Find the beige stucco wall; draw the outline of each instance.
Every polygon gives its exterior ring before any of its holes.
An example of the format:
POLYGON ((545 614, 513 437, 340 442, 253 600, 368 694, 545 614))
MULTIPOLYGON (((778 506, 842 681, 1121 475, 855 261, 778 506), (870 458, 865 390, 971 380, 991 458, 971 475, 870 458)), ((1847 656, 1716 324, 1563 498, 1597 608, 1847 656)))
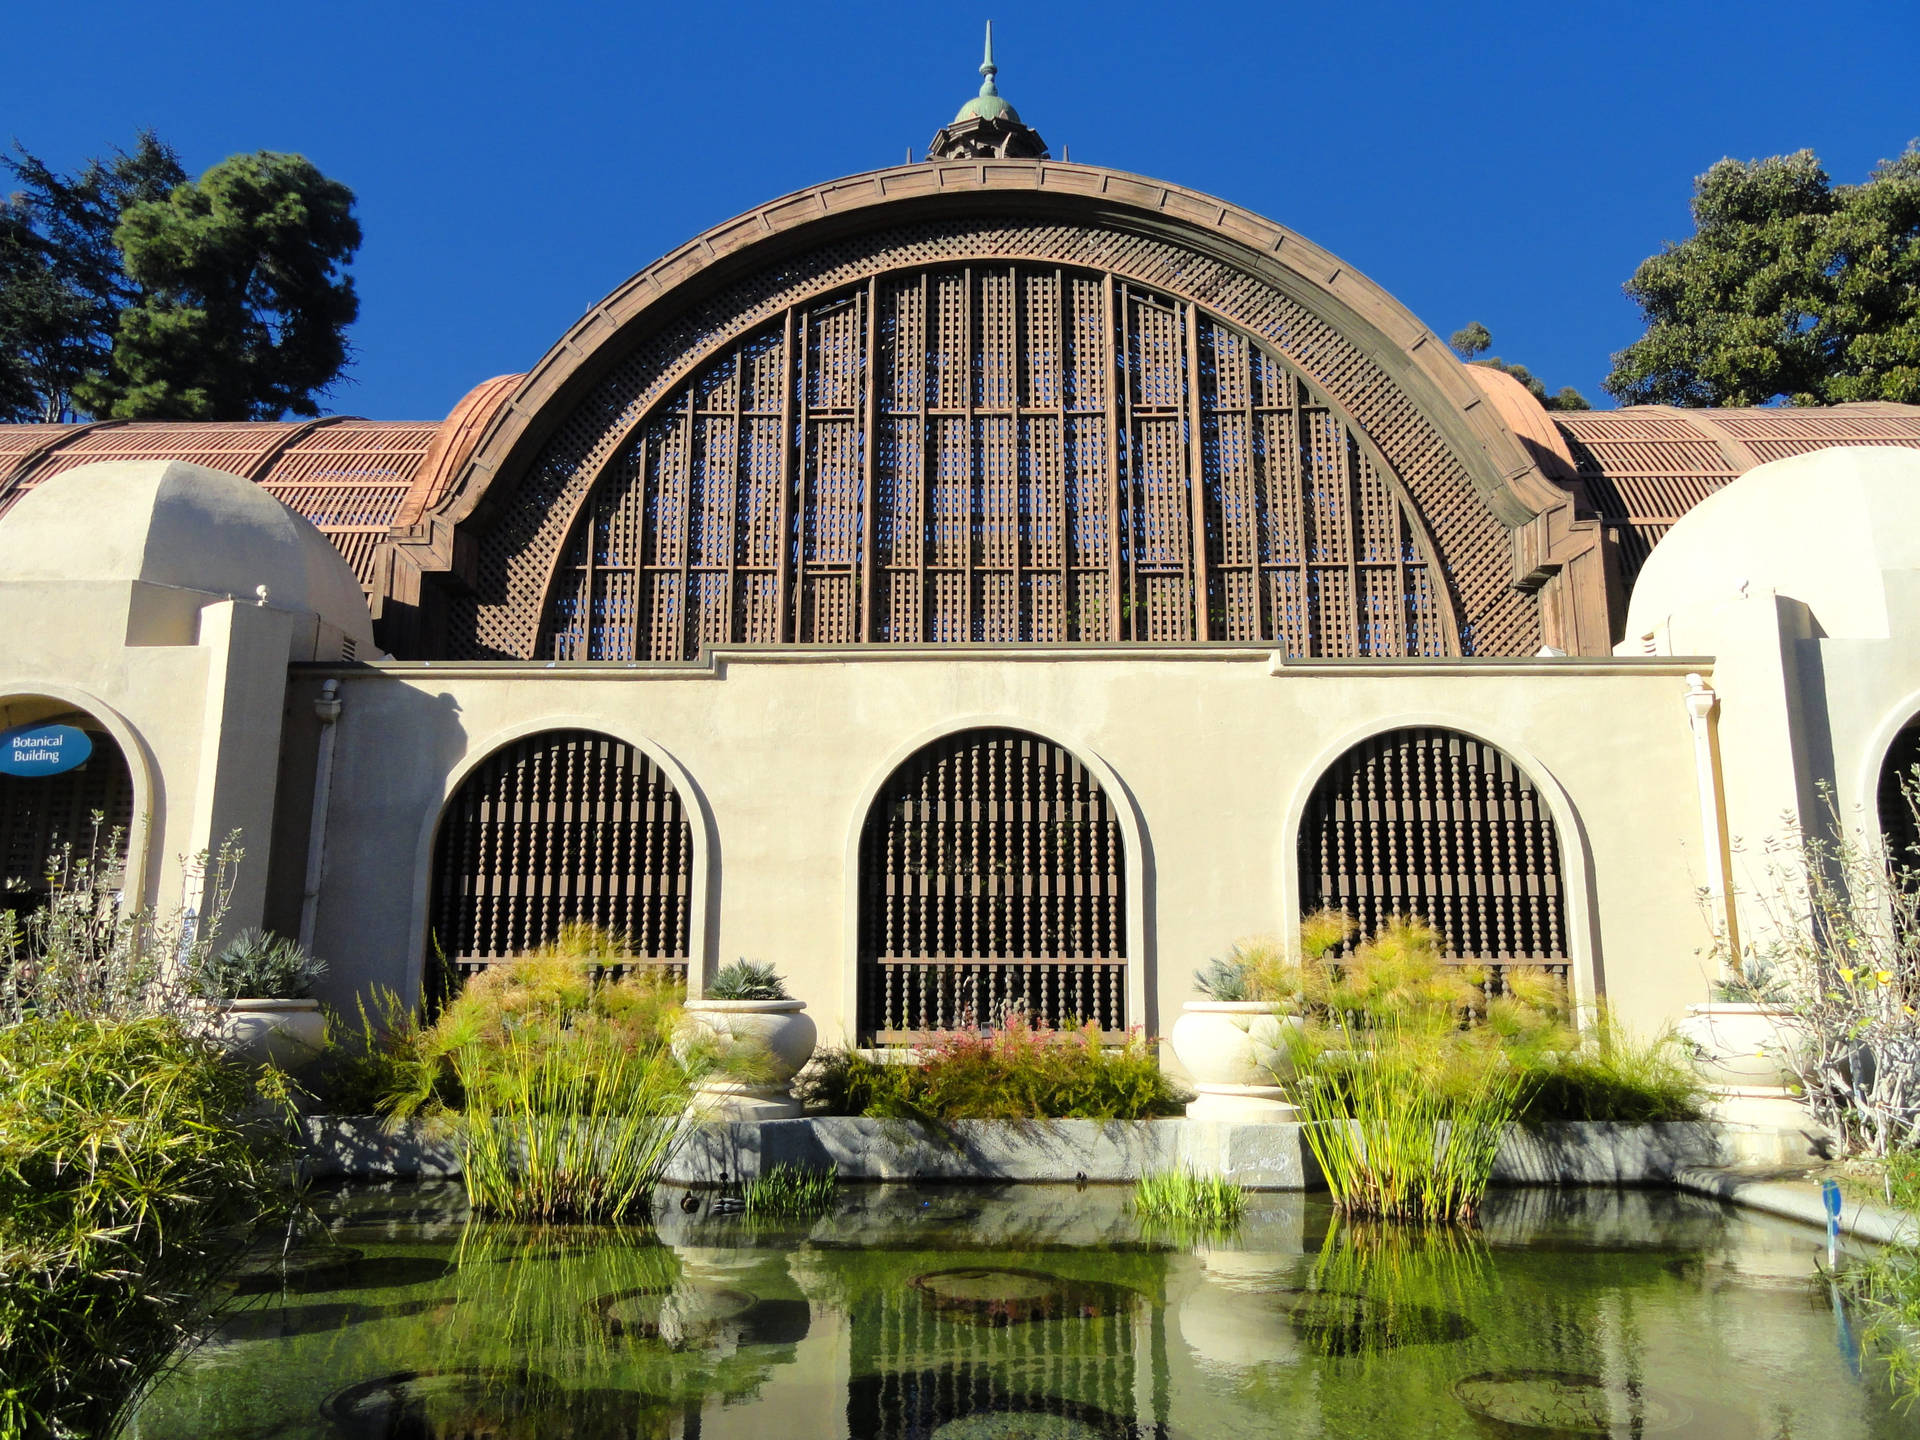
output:
POLYGON ((1441 724, 1481 736, 1520 760, 1551 800, 1565 850, 1576 967, 1583 994, 1597 983, 1624 1017, 1641 1026, 1664 1022, 1702 993, 1699 822, 1683 676, 1703 663, 1669 660, 1371 661, 1274 666, 1267 651, 1211 648, 1157 653, 933 648, 922 650, 726 650, 708 667, 401 664, 297 668, 289 706, 309 704, 324 678, 339 679, 343 697, 316 948, 334 963, 336 981, 417 986, 425 939, 432 837, 442 805, 470 768, 503 743, 538 730, 582 726, 634 743, 663 764, 690 802, 703 869, 694 902, 705 968, 742 955, 776 962, 832 1040, 853 1030, 856 841, 867 803, 893 766, 933 736, 980 723, 1021 727, 1069 745, 1127 800, 1135 1013, 1154 1032, 1167 1029, 1189 991, 1191 970, 1242 934, 1286 928, 1299 909, 1294 826, 1319 771, 1360 735, 1404 724, 1441 724))
POLYGON ((1622 650, 1713 654, 1732 881, 1743 942, 1764 942, 1771 915, 1789 910, 1773 900, 1794 882, 1774 847, 1795 827, 1824 827, 1832 809, 1856 835, 1877 839, 1875 798, 1880 770, 1894 734, 1920 711, 1920 453, 1889 446, 1826 450, 1758 466, 1682 518, 1656 548, 1637 582, 1622 650))
POLYGON ((141 905, 204 912, 205 897, 191 860, 237 833, 246 856, 236 873, 227 930, 260 924, 264 904, 288 663, 340 656, 343 637, 371 650, 370 624, 350 570, 312 526, 245 479, 178 462, 154 461, 86 465, 55 477, 24 498, 0 524, 0 725, 34 721, 63 709, 85 710, 115 737, 132 773, 137 818, 129 849, 128 893, 141 905))

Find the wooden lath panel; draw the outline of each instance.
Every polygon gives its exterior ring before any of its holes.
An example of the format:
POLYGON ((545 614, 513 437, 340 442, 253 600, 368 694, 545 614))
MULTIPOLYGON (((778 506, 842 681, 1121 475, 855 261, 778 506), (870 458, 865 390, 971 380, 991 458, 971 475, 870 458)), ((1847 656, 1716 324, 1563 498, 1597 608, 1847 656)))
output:
POLYGON ((691 937, 692 832, 679 795, 654 762, 630 745, 592 731, 548 731, 511 743, 489 757, 469 775, 445 808, 434 848, 432 937, 452 963, 470 968, 523 953, 553 941, 569 923, 593 924, 623 937, 634 955, 649 961, 687 960, 691 937))
MULTIPOLYGON (((940 467, 965 468, 989 382, 970 370, 976 319, 992 318, 993 295, 984 300, 967 272, 1022 275, 1011 291, 1015 345, 1029 347, 1037 323, 1025 315, 1036 272, 1061 295, 1066 455, 1083 476, 1103 472, 1114 510, 1133 422, 1120 369, 1126 290, 1186 307, 1180 296, 1205 296, 1205 315, 1252 338, 1320 398, 1332 397, 1370 454, 1383 458, 1420 534, 1444 537, 1440 567, 1413 587, 1416 597, 1456 616, 1446 653, 1532 654, 1541 642, 1537 600, 1513 589, 1513 540, 1434 423, 1356 343, 1251 273, 1173 242, 1099 226, 982 218, 891 226, 844 237, 751 274, 656 325, 554 424, 543 451, 524 473, 499 477, 494 511, 479 539, 474 593, 453 599, 450 634, 458 657, 530 657, 548 654, 546 601, 586 496, 696 373, 746 339, 774 334, 792 317, 827 300, 877 289, 874 374, 892 377, 875 392, 871 603, 862 627, 868 640, 963 639, 975 633, 975 566, 963 556, 918 554, 904 571, 886 572, 883 547, 892 519, 919 505, 915 533, 924 542, 972 521, 973 507, 944 514, 940 467), (918 479, 916 492, 893 492, 884 457, 898 457, 892 475, 918 479), (908 350, 894 366, 885 353, 893 342, 908 350)), ((1125 529, 1109 532, 1105 574, 1088 558, 1065 607, 1071 638, 1100 639, 1171 627, 1166 583, 1153 601, 1129 588, 1125 529)), ((1047 410, 1031 380, 1020 378, 1013 397, 1022 413, 1047 410)), ((787 639, 795 609, 790 585, 775 581, 787 639)), ((1175 581, 1193 602, 1203 589, 1198 574, 1175 581)), ((780 442, 791 457, 800 450, 797 430, 783 427, 780 442)), ((1190 471, 1196 418, 1189 402, 1185 439, 1190 471)), ((1022 560, 1021 594, 1040 583, 1022 560)), ((794 531, 782 529, 789 565, 794 531)), ((1039 611, 1023 604, 1023 627, 1039 611)))
POLYGON ((956 733, 924 748, 894 771, 867 814, 859 847, 861 1034, 915 1034, 1002 1022, 1012 1009, 1051 1025, 1092 1020, 1107 1032, 1125 1031, 1126 887, 1122 836, 1112 801, 1069 750, 1029 734, 1003 728, 956 733))
POLYGON ((934 268, 885 277, 786 312, 668 391, 586 500, 552 587, 540 655, 559 659, 688 660, 711 644, 1218 640, 1278 644, 1295 656, 1458 654, 1444 590, 1401 488, 1324 399, 1254 339, 1190 305, 1102 276, 1058 267, 1003 264, 934 268))
POLYGON ((1416 916, 1435 926, 1453 957, 1499 963, 1566 964, 1568 949, 1560 849, 1552 817, 1533 783, 1508 756, 1480 740, 1441 728, 1412 728, 1380 733, 1357 744, 1331 766, 1316 785, 1301 824, 1299 856, 1303 908, 1343 910, 1369 935, 1395 917, 1416 916))

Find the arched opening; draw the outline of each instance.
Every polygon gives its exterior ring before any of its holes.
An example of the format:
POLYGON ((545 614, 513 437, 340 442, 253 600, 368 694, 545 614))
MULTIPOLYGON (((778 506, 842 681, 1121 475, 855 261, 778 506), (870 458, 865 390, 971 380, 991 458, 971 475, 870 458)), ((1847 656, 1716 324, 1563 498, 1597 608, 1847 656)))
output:
POLYGON ((636 747, 598 732, 571 729, 540 732, 496 750, 467 776, 445 807, 435 842, 429 943, 459 977, 553 942, 569 924, 592 924, 620 937, 636 959, 685 981, 691 940, 693 833, 680 796, 660 767, 636 747))
POLYGON ((866 813, 859 850, 859 1034, 866 1043, 903 1043, 953 1029, 1000 1026, 1015 1014, 1057 1029, 1090 1022, 1114 1038, 1127 1031, 1127 922, 1124 847, 1115 801, 1066 747, 1019 730, 983 727, 946 736, 921 748, 893 771, 866 813))
POLYGON ((1348 749, 1320 778, 1307 804, 1299 835, 1300 884, 1303 910, 1339 909, 1357 921, 1364 936, 1400 915, 1422 918, 1441 932, 1450 959, 1487 966, 1534 965, 1549 967, 1566 982, 1570 964, 1561 847, 1550 809, 1534 783, 1510 757, 1480 739, 1448 729, 1412 726, 1371 736, 1348 749))
MULTIPOLYGON (((134 785, 130 767, 117 741, 97 718, 60 700, 42 697, 12 697, 0 704, 0 729, 9 739, 6 760, 13 761, 12 736, 27 741, 63 728, 83 732, 88 754, 76 767, 55 768, 43 762, 7 763, 0 770, 0 908, 22 915, 44 906, 56 884, 71 876, 73 865, 85 861, 108 890, 121 890, 136 821, 134 785)), ((42 746, 26 753, 50 753, 42 746)))
POLYGON ((1896 872, 1920 869, 1920 815, 1916 814, 1916 802, 1920 802, 1920 790, 1910 800, 1909 793, 1920 779, 1920 717, 1907 722, 1892 740, 1882 764, 1877 790, 1877 815, 1884 843, 1887 862, 1896 872))

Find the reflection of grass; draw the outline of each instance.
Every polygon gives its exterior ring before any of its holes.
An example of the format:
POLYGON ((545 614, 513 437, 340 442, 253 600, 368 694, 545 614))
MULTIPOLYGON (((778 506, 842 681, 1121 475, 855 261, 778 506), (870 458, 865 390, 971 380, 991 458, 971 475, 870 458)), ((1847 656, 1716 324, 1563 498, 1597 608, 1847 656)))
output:
POLYGON ((1445 1227, 1434 1229, 1389 1223, 1349 1223, 1331 1228, 1313 1265, 1309 1283, 1311 1290, 1356 1301, 1367 1317, 1366 1323, 1342 1335, 1354 1344, 1342 1354, 1367 1354, 1440 1339, 1458 1339, 1463 1332, 1456 1321, 1484 1307, 1498 1283, 1487 1249, 1474 1234, 1445 1227))

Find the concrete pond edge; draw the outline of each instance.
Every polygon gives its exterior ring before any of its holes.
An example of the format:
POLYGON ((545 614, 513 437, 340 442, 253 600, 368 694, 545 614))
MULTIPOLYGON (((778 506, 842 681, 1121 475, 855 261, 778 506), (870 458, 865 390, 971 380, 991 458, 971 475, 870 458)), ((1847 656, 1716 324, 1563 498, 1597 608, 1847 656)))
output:
MULTIPOLYGON (((1222 1175, 1252 1190, 1309 1191, 1324 1185, 1300 1124, 1244 1124, 1176 1118, 1145 1121, 1041 1120, 1021 1122, 963 1121, 940 1127, 862 1117, 811 1117, 765 1121, 707 1122, 692 1126, 664 1176, 671 1183, 702 1186, 745 1180, 778 1163, 830 1168, 849 1182, 929 1181, 953 1183, 1129 1183, 1148 1171, 1183 1168, 1222 1175)), ((1511 1186, 1659 1186, 1691 1191, 1771 1214, 1825 1227, 1817 1186, 1767 1173, 1805 1164, 1813 1155, 1806 1132, 1705 1120, 1664 1123, 1563 1122, 1509 1130, 1496 1161, 1495 1182, 1511 1186)), ((307 1122, 308 1176, 313 1180, 443 1178, 460 1174, 459 1150, 447 1128, 422 1120, 388 1125, 373 1117, 311 1117, 307 1122)), ((1920 1240, 1913 1217, 1854 1201, 1842 1214, 1844 1232, 1878 1244, 1920 1240)))

